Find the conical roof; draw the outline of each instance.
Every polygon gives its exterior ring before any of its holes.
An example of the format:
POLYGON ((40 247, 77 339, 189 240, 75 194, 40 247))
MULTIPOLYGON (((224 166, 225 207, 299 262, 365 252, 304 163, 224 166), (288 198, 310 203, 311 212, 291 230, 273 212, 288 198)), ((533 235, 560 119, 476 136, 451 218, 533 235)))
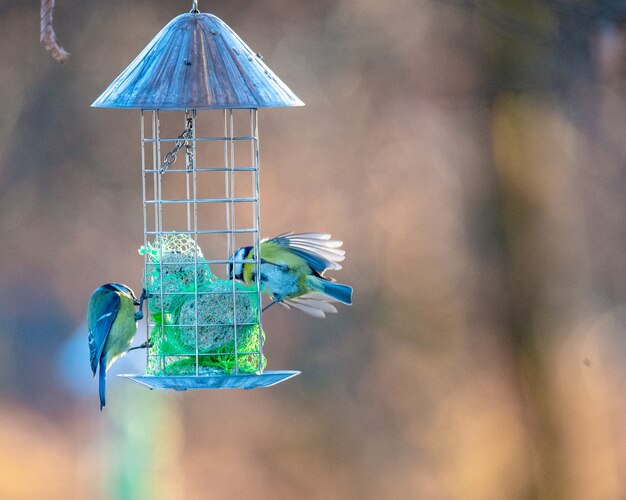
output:
POLYGON ((304 104, 265 64, 230 27, 214 15, 204 13, 193 12, 180 15, 167 24, 136 58, 109 86, 91 106, 109 108, 176 109, 222 109, 300 106, 304 104))

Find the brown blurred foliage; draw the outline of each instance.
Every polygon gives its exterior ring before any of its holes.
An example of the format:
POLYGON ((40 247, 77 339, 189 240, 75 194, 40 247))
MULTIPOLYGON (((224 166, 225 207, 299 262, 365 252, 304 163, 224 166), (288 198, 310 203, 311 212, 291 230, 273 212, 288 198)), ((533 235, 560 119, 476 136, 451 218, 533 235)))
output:
MULTIPOLYGON (((625 369, 626 185, 626 7, 616 1, 463 0, 200 2, 200 8, 224 19, 308 105, 302 109, 260 111, 263 234, 320 229, 344 240, 348 258, 339 278, 355 287, 354 305, 323 321, 276 309, 266 315, 269 367, 302 369, 302 376, 274 388, 249 392, 155 393, 124 384, 112 385, 105 414, 98 414, 96 398, 85 400, 61 385, 56 353, 83 321, 88 294, 99 284, 117 279, 139 289, 142 261, 136 250, 142 240, 138 112, 90 109, 90 103, 172 17, 188 9, 190 2, 155 0, 66 1, 57 3, 54 28, 73 58, 60 68, 38 44, 38 6, 7 0, 0 3, 0 100, 0 402, 0 498, 381 498, 468 499, 511 498, 616 499, 626 497, 625 369)), ((74 377, 91 383, 85 357, 74 377)))

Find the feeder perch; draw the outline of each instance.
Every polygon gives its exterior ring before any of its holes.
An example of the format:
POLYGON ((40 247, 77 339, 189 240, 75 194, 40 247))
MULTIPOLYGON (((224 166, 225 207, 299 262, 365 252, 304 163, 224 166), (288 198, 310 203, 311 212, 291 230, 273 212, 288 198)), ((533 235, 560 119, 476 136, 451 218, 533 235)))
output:
POLYGON ((149 387, 179 390, 210 388, 253 388, 273 385, 296 375, 299 371, 265 371, 264 340, 260 279, 253 287, 231 280, 228 269, 238 263, 253 263, 260 269, 260 222, 258 108, 303 106, 302 102, 225 23, 213 15, 199 12, 195 1, 192 11, 178 16, 167 24, 127 68, 118 76, 91 106, 105 108, 140 109, 140 120, 144 239, 140 251, 144 257, 143 286, 149 292, 146 335, 152 346, 148 349, 146 373, 120 375, 149 387), (235 250, 243 246, 254 246, 254 260, 234 260, 235 250))

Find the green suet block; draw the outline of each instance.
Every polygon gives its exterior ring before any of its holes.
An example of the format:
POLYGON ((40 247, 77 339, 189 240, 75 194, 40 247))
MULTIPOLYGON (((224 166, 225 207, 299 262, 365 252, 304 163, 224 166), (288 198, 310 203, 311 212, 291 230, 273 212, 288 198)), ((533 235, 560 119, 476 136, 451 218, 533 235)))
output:
POLYGON ((266 366, 266 358, 259 359, 264 336, 258 324, 259 301, 256 287, 218 278, 212 274, 209 265, 194 241, 186 235, 163 235, 162 240, 141 248, 139 252, 147 256, 144 286, 152 296, 147 302, 151 320, 154 325, 150 336, 152 345, 149 351, 147 375, 207 375, 240 373, 257 373, 266 366))

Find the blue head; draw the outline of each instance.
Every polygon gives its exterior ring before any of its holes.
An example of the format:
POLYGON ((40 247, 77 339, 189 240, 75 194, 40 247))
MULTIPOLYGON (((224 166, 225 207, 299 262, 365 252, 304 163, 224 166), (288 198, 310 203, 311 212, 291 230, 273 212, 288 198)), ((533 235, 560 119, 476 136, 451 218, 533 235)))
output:
POLYGON ((112 282, 104 285, 99 288, 115 292, 119 292, 128 296, 132 299, 135 305, 139 305, 139 301, 135 295, 132 289, 126 285, 112 282))
POLYGON ((232 279, 243 280, 243 273, 244 263, 240 261, 246 260, 246 258, 252 250, 253 248, 251 245, 246 247, 242 247, 235 251, 231 262, 227 263, 227 271, 228 279, 232 279), (236 261, 234 262, 234 273, 233 270, 233 265, 232 261, 236 261))

